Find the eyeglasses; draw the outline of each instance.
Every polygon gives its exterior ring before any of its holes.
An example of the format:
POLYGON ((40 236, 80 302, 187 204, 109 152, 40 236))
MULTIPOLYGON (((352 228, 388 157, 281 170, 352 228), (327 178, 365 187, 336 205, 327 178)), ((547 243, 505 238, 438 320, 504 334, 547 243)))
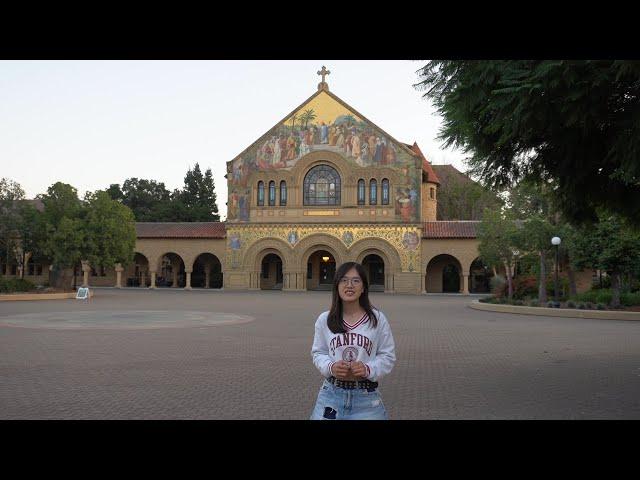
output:
POLYGON ((342 277, 340 280, 340 285, 345 285, 350 284, 354 286, 359 286, 363 283, 362 282, 361 278, 357 277, 349 278, 351 277, 342 277))

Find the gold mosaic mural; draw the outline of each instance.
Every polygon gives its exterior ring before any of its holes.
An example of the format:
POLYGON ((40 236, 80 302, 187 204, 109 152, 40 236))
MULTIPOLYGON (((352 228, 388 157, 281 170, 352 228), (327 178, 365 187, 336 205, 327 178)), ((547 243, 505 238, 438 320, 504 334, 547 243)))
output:
POLYGON ((348 255, 351 246, 363 239, 381 239, 387 241, 396 251, 401 261, 401 268, 403 272, 421 271, 420 247, 420 232, 417 226, 365 226, 335 226, 325 225, 285 226, 280 227, 271 225, 239 227, 232 227, 227 224, 227 264, 233 269, 241 269, 246 255, 250 248, 258 241, 272 239, 277 239, 286 243, 290 248, 289 253, 293 253, 297 244, 306 238, 315 234, 325 234, 335 237, 343 244, 348 255))

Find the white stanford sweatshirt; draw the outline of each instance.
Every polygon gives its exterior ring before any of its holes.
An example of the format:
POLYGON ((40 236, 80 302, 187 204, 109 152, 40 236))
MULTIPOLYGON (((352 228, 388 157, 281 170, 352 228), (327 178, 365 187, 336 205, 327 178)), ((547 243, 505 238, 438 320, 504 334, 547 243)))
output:
POLYGON ((372 309, 378 320, 377 327, 373 328, 366 313, 353 326, 345 322, 347 333, 332 333, 327 324, 328 311, 321 313, 316 321, 314 340, 311 352, 314 364, 326 379, 332 376, 330 368, 337 361, 341 360, 353 362, 360 361, 364 363, 368 370, 367 380, 378 381, 392 370, 396 360, 394 341, 388 321, 380 310, 372 309))

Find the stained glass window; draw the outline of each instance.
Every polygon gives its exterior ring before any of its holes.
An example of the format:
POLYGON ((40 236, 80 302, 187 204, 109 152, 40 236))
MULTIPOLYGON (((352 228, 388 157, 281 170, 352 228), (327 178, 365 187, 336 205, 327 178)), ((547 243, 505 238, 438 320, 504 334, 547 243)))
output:
POLYGON ((372 205, 376 205, 377 203, 377 182, 375 179, 371 179, 370 182, 370 204, 372 205))
POLYGON ((275 182, 270 180, 269 185, 269 203, 268 201, 269 206, 275 206, 276 197, 275 186, 275 182))
POLYGON ((389 203, 389 180, 385 178, 385 179, 382 180, 382 204, 384 205, 388 205, 389 203))
POLYGON ((340 205, 341 180, 337 171, 332 167, 325 165, 319 165, 309 170, 304 180, 304 205, 340 205))
POLYGON ((281 180, 280 185, 280 204, 281 206, 285 206, 287 202, 287 191, 286 182, 281 180))
POLYGON ((258 186, 257 205, 260 206, 264 206, 264 183, 261 181, 258 182, 258 186))

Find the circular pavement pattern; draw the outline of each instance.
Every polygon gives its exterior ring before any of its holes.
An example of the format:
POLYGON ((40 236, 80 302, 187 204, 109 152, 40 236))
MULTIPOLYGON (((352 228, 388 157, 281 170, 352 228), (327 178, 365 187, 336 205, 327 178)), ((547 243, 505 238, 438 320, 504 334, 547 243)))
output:
POLYGON ((169 328, 202 327, 247 323, 253 321, 254 317, 230 313, 214 312, 182 311, 137 311, 89 312, 61 312, 22 314, 0 317, 0 326, 11 327, 41 328, 54 329, 146 329, 169 328))

